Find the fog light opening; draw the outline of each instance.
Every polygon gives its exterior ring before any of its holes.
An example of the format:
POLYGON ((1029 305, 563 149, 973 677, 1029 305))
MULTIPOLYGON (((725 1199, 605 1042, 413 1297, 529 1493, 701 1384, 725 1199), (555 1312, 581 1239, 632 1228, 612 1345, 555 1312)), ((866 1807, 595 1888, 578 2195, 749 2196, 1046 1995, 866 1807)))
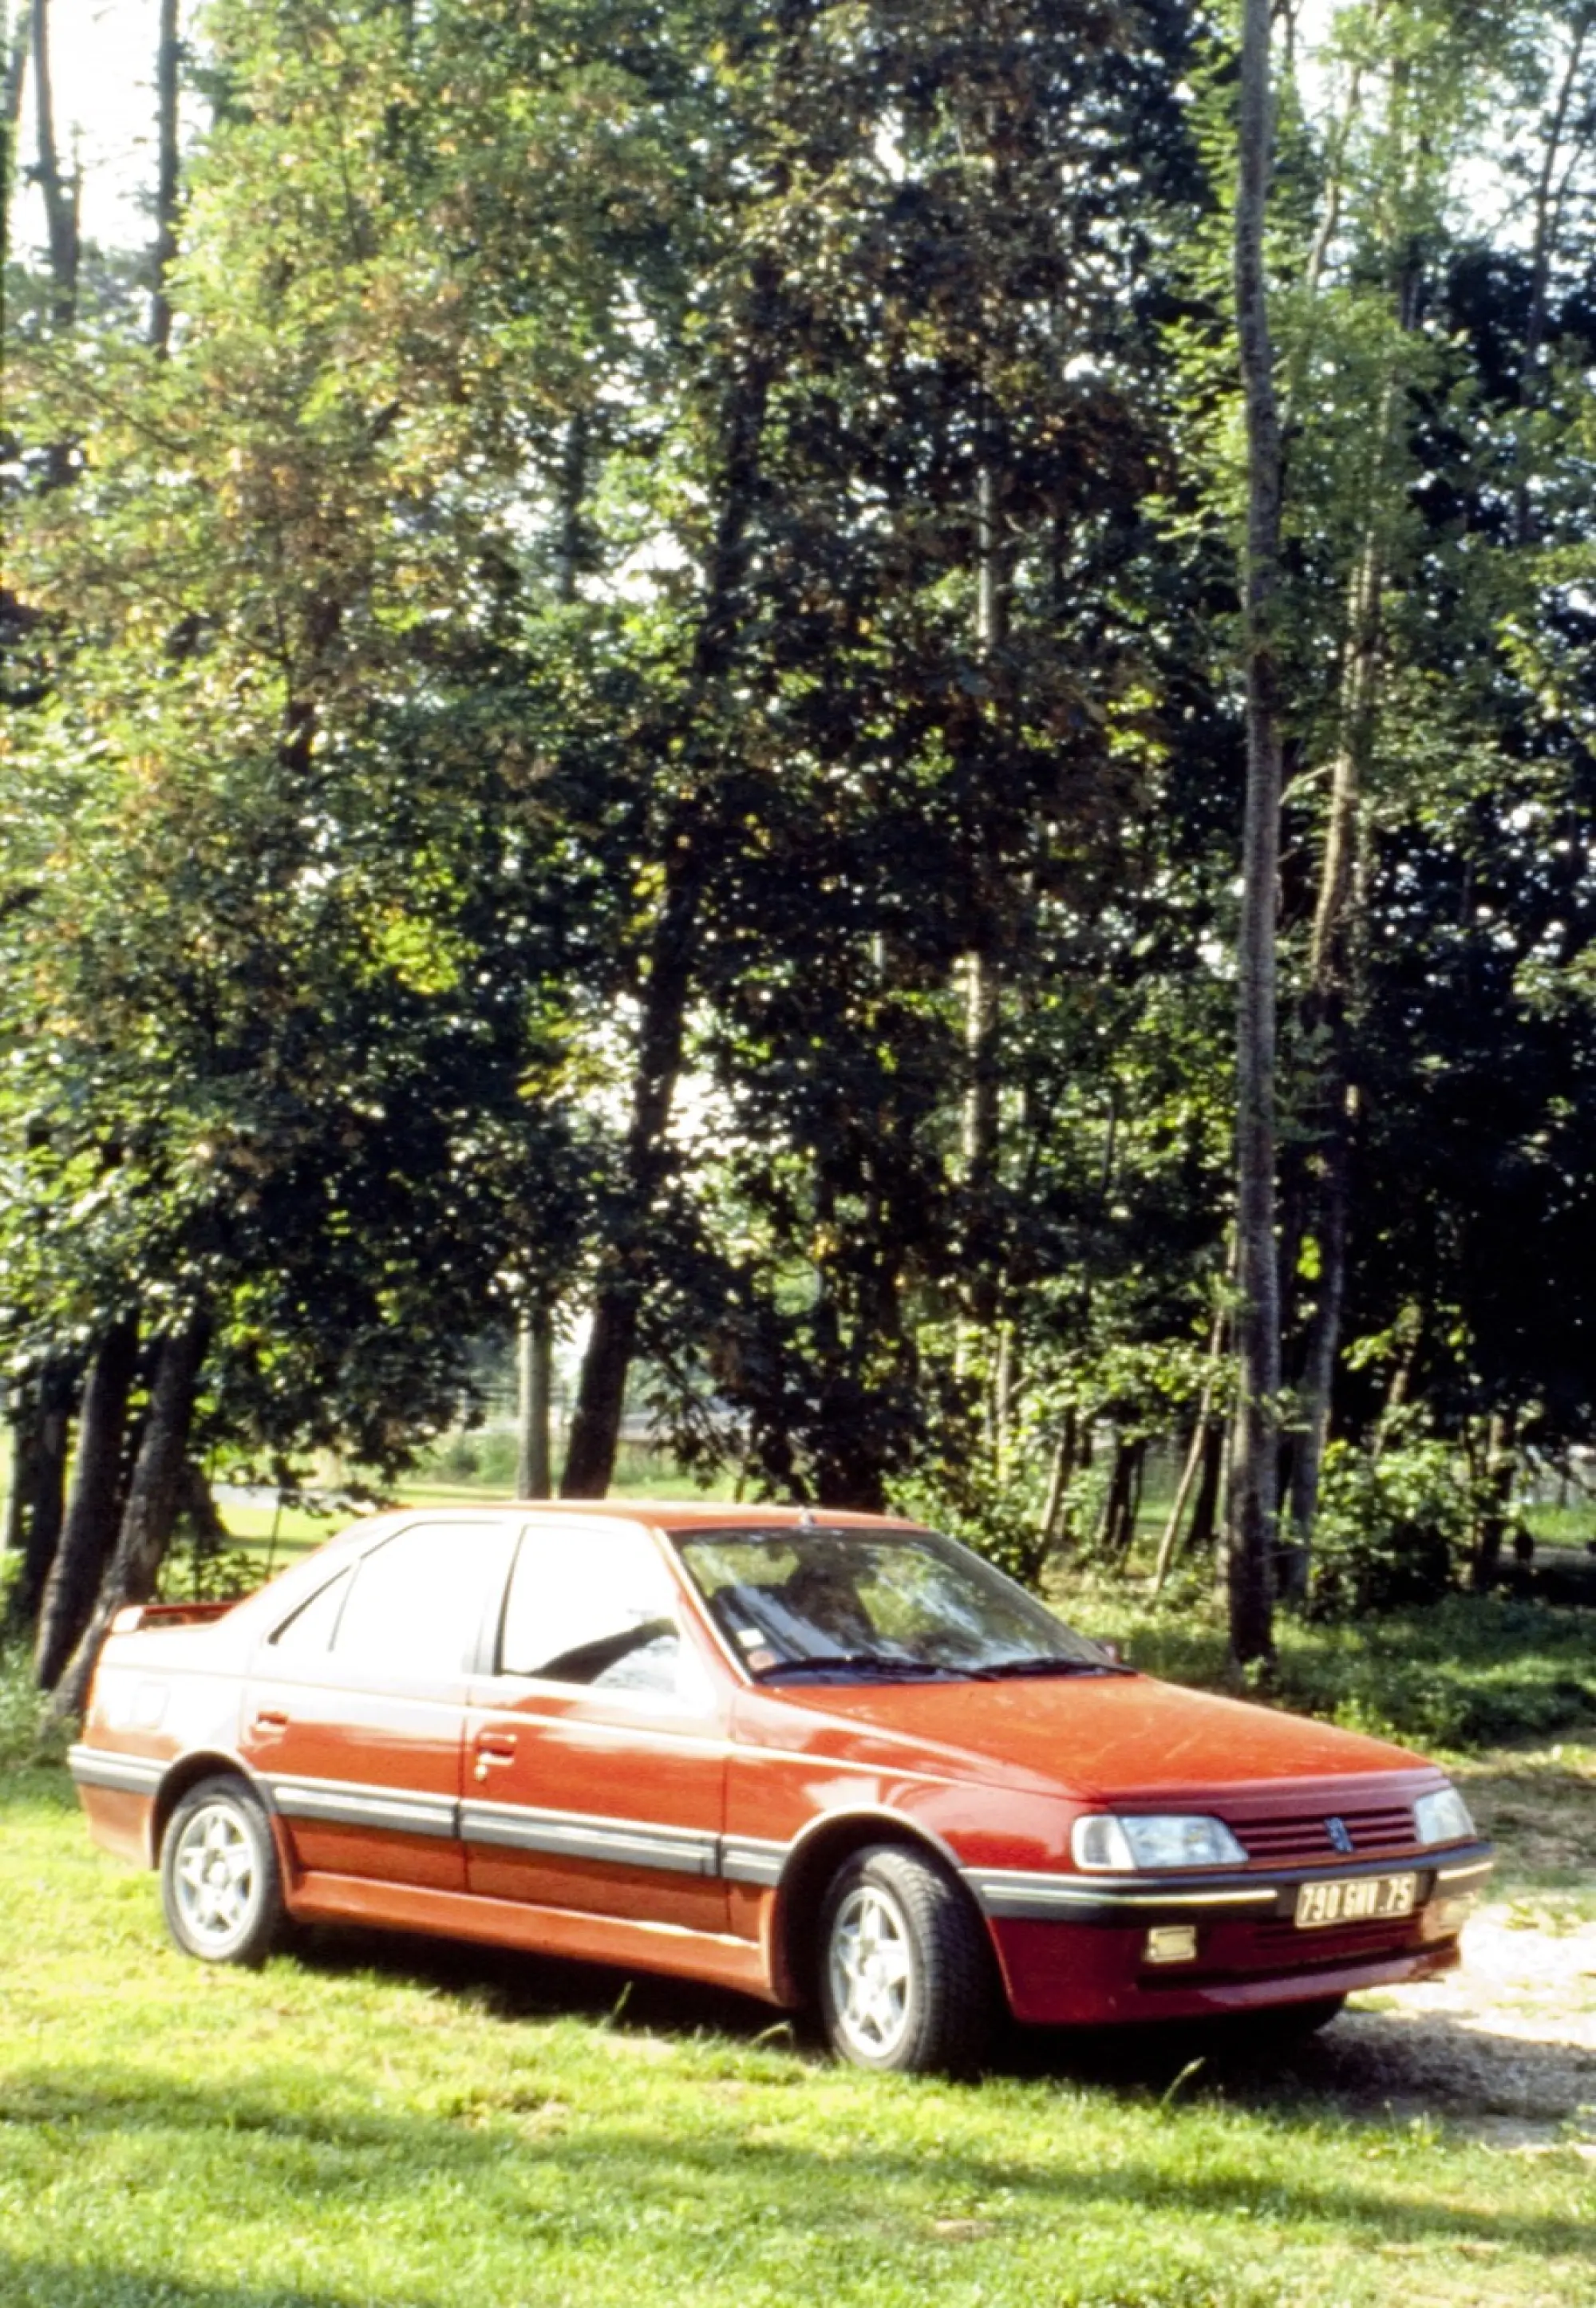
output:
POLYGON ((1193 1925, 1152 1926, 1147 1933, 1143 1958, 1147 1963, 1158 1965, 1194 1961, 1197 1954, 1197 1928, 1193 1925))
POLYGON ((1432 1899, 1424 1910, 1422 1923, 1424 1935, 1430 1939, 1451 1938, 1460 1933, 1475 1905, 1475 1894, 1462 1893, 1432 1899))

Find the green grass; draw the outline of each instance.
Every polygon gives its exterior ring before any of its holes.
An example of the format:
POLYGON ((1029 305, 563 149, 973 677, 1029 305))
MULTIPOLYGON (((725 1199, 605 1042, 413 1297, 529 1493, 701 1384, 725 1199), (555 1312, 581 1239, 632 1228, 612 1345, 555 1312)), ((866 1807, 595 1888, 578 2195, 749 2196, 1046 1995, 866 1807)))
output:
MULTIPOLYGON (((402 1478, 398 1487, 408 1499, 419 1485, 462 1486, 479 1498, 509 1498, 515 1495, 515 1451, 513 1437, 503 1428, 450 1436, 419 1462, 415 1477, 402 1478)), ((724 1469, 703 1479, 681 1469, 670 1454, 644 1442, 625 1441, 619 1445, 610 1486, 610 1494, 625 1498, 682 1499, 729 1498, 734 1494, 735 1476, 724 1469)))
POLYGON ((1272 2069, 1211 2063, 1182 2079, 1173 2055, 1043 2048, 969 2087, 880 2080, 817 2064, 755 2007, 684 1989, 598 1974, 409 1942, 328 1937, 254 1974, 200 1968, 165 1944, 152 1882, 90 1847, 60 1771, 0 1774, 0 2296, 9 2308, 784 2308, 817 2300, 862 2308, 1373 2308, 1373 2304, 1591 2304, 1589 2169, 1570 2146, 1529 2158, 1497 2153, 1342 2092, 1322 2050, 1272 2069))
MULTIPOLYGON (((1461 1595, 1353 1623, 1310 1623, 1281 1615, 1275 1621, 1279 1663, 1272 1683, 1256 1694, 1351 1728, 1462 1753, 1516 1739, 1596 1734, 1596 1614, 1499 1595, 1461 1595)), ((1088 1632, 1124 1639, 1134 1665, 1171 1680, 1217 1689, 1227 1687, 1225 1631, 1221 1603, 1206 1582, 1170 1590, 1155 1604, 1134 1585, 1088 1573, 1062 1579, 1049 1593, 1056 1608, 1088 1632)))
POLYGON ((1523 1519, 1537 1540, 1563 1546, 1583 1547, 1596 1537, 1596 1500, 1583 1498, 1566 1505, 1531 1505, 1523 1510, 1523 1519))
MULTIPOLYGON (((227 1500, 220 1510, 225 1528, 242 1551, 263 1563, 268 1556, 278 1565, 323 1542, 351 1520, 345 1511, 317 1515, 304 1508, 227 1500)), ((515 1496, 513 1474, 501 1471, 502 1454, 492 1455, 484 1472, 451 1473, 448 1454, 440 1454, 412 1476, 403 1477, 393 1486, 393 1503, 433 1507, 458 1504, 493 1504, 515 1496)), ((625 1445, 619 1455, 610 1495, 624 1499, 691 1500, 731 1495, 729 1485, 703 1486, 676 1468, 672 1461, 641 1446, 625 1445)))

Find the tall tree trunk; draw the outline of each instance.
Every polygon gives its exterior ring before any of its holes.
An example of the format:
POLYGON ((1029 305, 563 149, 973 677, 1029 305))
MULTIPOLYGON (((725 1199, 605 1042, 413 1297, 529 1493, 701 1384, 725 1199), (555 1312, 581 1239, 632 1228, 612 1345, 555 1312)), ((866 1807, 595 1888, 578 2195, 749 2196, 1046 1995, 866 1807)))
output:
POLYGON ((571 1426, 561 1489, 566 1498, 603 1497, 611 1478, 643 1296, 653 1271, 650 1241, 651 1209, 670 1166, 668 1129, 682 1059, 701 906, 709 864, 706 835, 684 818, 680 838, 669 848, 665 897, 656 923, 643 1012, 631 1120, 625 1150, 623 1204, 601 1269, 571 1426))
POLYGON ((1515 1463, 1516 1421, 1511 1414, 1493 1413, 1488 1421, 1483 1485, 1484 1499, 1476 1531, 1471 1580, 1476 1592, 1488 1592, 1496 1583, 1508 1519, 1515 1463))
POLYGON ((553 1359, 553 1324, 547 1307, 539 1302, 523 1317, 518 1328, 517 1347, 518 1391, 516 1492, 520 1498, 548 1499, 552 1488, 550 1418, 553 1359))
POLYGON ((1273 1656, 1272 1569, 1277 1534, 1280 1360, 1279 1278, 1275 1240, 1276 927, 1281 789, 1280 696, 1274 630, 1279 575, 1281 457, 1267 302, 1264 239, 1272 131, 1269 0, 1244 0, 1235 260, 1236 309, 1247 444, 1247 521, 1243 597, 1247 696, 1247 766, 1238 956, 1237 1138, 1238 1400, 1233 1431, 1227 1563, 1231 1658, 1238 1667, 1273 1656))
POLYGON ((1074 1405, 1068 1406, 1060 1425, 1050 1463, 1048 1482, 1039 1532, 1039 1555, 1045 1557, 1062 1546, 1067 1535, 1065 1527, 1069 1488, 1075 1472, 1078 1419, 1074 1405))
MULTIPOLYGON (((1326 1131, 1317 1152, 1317 1241, 1320 1266, 1315 1303, 1307 1328, 1299 1395, 1298 1425, 1290 1469, 1290 1538, 1280 1556, 1279 1590, 1282 1598, 1301 1605, 1308 1592, 1321 1472, 1330 1430, 1347 1271, 1352 1141, 1357 1097, 1349 1079, 1350 1064, 1343 1060, 1333 1067, 1329 1085, 1331 1105, 1326 1131)), ((1344 1020, 1337 1020, 1334 1030, 1344 1037, 1344 1020)))
POLYGON ((6 1598, 5 1632, 32 1637, 48 1576, 59 1543, 64 1517, 67 1451, 73 1388, 73 1374, 64 1364, 48 1364, 17 1402, 13 1417, 13 1487, 8 1506, 6 1545, 22 1558, 6 1598))
POLYGON ((80 230, 81 173, 75 170, 70 181, 63 176, 56 132, 50 50, 48 0, 31 0, 30 29, 32 79, 36 124, 37 177, 45 206, 51 283, 51 320, 56 331, 68 334, 75 324, 81 252, 80 230))
MULTIPOLYGON (((1361 935, 1360 807, 1374 737, 1382 642, 1383 561, 1377 532, 1380 485, 1376 473, 1367 534, 1351 587, 1348 657, 1303 1013, 1305 1040, 1316 1069, 1304 1197, 1318 1253, 1318 1276, 1304 1348, 1290 1480, 1290 1535, 1278 1557, 1278 1590, 1282 1598, 1299 1604, 1307 1596, 1320 1471, 1328 1434, 1340 1340, 1349 1241, 1352 1140, 1359 1098, 1355 1076, 1352 1027, 1361 935)), ((1395 395, 1387 392, 1385 422, 1395 395)))
POLYGON ((4 57, 4 85, 0 91, 0 268, 9 260, 11 243, 12 205, 15 187, 24 85, 31 29, 29 9, 20 7, 4 57))
POLYGON ((118 1323, 101 1344, 88 1369, 80 1411, 70 1502, 41 1603, 34 1655, 34 1674, 40 1689, 54 1688, 83 1630, 116 1537, 128 1402, 138 1365, 137 1325, 130 1320, 118 1323))
POLYGON ((1117 1442, 1109 1492, 1104 1510, 1101 1543, 1103 1553, 1124 1561, 1134 1543, 1139 1511, 1146 1446, 1144 1438, 1117 1442))
POLYGON ((176 255, 179 175, 178 129, 180 45, 178 0, 160 0, 156 76, 158 155, 151 297, 148 340, 158 357, 164 358, 168 351, 172 321, 168 276, 176 255))
MULTIPOLYGON (((517 1329, 516 1494, 522 1498, 549 1498, 554 1489, 551 1424, 553 1387, 554 1307, 558 1297, 547 1268, 558 1262, 558 1252, 553 1261, 532 1257, 533 1274, 522 1302, 517 1329)), ((559 483, 560 517, 554 557, 555 597, 563 607, 576 603, 586 545, 584 517, 591 462, 591 417, 586 409, 577 409, 567 426, 559 483)))
POLYGON ((678 797, 666 815, 660 854, 665 884, 651 941, 624 1157, 619 1213, 602 1262, 572 1420, 561 1489, 565 1497, 602 1497, 610 1481, 644 1294, 652 1278, 652 1210, 671 1167, 668 1132, 682 1063, 704 895, 721 862, 724 836, 717 809, 713 699, 732 663, 750 527, 760 485, 763 435, 778 349, 779 279, 772 260, 762 255, 753 267, 746 320, 747 353, 724 403, 721 501, 685 703, 659 752, 666 771, 678 784, 678 797))
MULTIPOLYGON (((965 1190, 972 1219, 967 1232, 974 1269, 966 1279, 973 1319, 979 1331, 989 1331, 996 1317, 998 1292, 990 1225, 990 1208, 996 1175, 1000 1116, 1000 973, 994 915, 998 870, 989 850, 987 814, 983 811, 971 848, 972 905, 981 930, 966 959, 965 1021, 966 1084, 962 1124, 965 1190)), ((1006 573, 1000 534, 995 452, 990 443, 977 480, 976 533, 978 558, 974 640, 977 661, 991 672, 1005 635, 1007 594, 1006 573)))
MULTIPOLYGON (((1400 363, 1394 356, 1384 383, 1371 446, 1364 533, 1349 590, 1346 657, 1304 1014, 1307 1045, 1317 1056, 1312 1123, 1318 1143, 1308 1161, 1320 1274, 1304 1351, 1290 1489, 1290 1538, 1280 1557, 1279 1589, 1283 1598, 1300 1603, 1307 1596, 1320 1471, 1329 1432, 1349 1250, 1353 1144, 1360 1099, 1355 1057, 1367 909, 1361 804, 1374 755, 1384 655, 1386 508, 1393 494, 1391 453, 1402 399, 1400 363)), ((1406 230, 1391 251, 1390 272, 1394 316, 1404 338, 1417 329, 1421 271, 1417 237, 1406 230)), ((1411 71, 1401 57, 1393 67, 1387 125, 1402 176, 1412 137, 1411 71)))
POLYGON ((187 1527, 201 1552, 220 1552, 231 1543, 231 1535, 219 1511, 204 1468, 191 1457, 185 1461, 178 1478, 177 1517, 187 1527))
POLYGON ((115 1614, 128 1604, 147 1601, 152 1594, 182 1500, 189 1438, 200 1374, 209 1338, 208 1322, 198 1317, 160 1342, 142 1435, 116 1544, 86 1625, 66 1667, 55 1687, 48 1714, 52 1721, 81 1714, 95 1660, 115 1614))
POLYGON ((1178 1544, 1180 1527, 1189 1498, 1205 1461, 1212 1425, 1212 1403, 1224 1346, 1229 1311, 1222 1303, 1214 1315, 1208 1343, 1208 1365, 1180 1477, 1157 1553, 1152 1582, 1152 1594, 1158 1595, 1165 1584, 1178 1544))
POLYGON ((1212 1422, 1205 1434, 1198 1491, 1186 1542, 1187 1554, 1204 1554, 1214 1548, 1220 1524, 1226 1456, 1224 1427, 1221 1422, 1212 1422))
POLYGON ((999 1030, 1001 974, 996 952, 976 948, 965 956, 964 1043, 966 1078, 962 1131, 965 1195, 971 1214, 965 1231, 968 1298, 973 1323, 981 1334, 990 1331, 997 1316, 998 1293, 989 1219, 997 1164, 1000 1073, 999 1030))
POLYGON ((10 1554, 23 1553, 33 1518, 38 1485, 39 1437, 43 1416, 41 1382, 38 1378, 23 1382, 12 1381, 9 1391, 8 1418, 12 1440, 10 1484, 0 1553, 10 1554))
MULTIPOLYGON (((1559 170, 1571 124, 1575 159, 1596 133, 1596 105, 1576 101, 1587 44, 1596 31, 1596 14, 1583 6, 1574 20, 1570 45, 1546 136, 1534 195, 1531 262, 1531 304, 1525 332, 1521 404, 1527 412, 1538 407, 1542 391, 1541 357, 1547 327, 1551 269, 1561 236, 1570 188, 1572 168, 1559 170)), ((1529 469, 1523 471, 1515 495, 1514 543, 1522 548, 1534 541, 1534 504, 1529 469)))

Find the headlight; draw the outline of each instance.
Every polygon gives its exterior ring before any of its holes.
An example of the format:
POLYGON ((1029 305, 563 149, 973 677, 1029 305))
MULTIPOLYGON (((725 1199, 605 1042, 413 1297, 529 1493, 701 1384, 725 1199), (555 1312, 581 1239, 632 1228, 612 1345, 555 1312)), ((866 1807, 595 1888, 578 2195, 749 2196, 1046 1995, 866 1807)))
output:
POLYGON ((1455 1788, 1449 1785, 1418 1799, 1414 1807, 1416 1836, 1420 1846, 1431 1846, 1473 1839, 1478 1833, 1465 1802, 1455 1788))
POLYGON ((1078 1818, 1072 1830, 1072 1854, 1076 1866, 1084 1871, 1167 1870, 1244 1864, 1247 1855, 1223 1822, 1209 1817, 1180 1815, 1123 1816, 1099 1814, 1078 1818))

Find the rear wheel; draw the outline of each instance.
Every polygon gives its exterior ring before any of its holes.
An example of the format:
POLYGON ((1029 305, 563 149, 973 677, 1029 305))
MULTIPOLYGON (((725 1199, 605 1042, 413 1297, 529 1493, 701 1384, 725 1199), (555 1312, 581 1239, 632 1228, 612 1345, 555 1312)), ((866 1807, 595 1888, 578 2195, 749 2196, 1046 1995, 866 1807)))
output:
POLYGON ((858 1852, 838 1870, 822 1907, 820 1942, 820 2003, 827 2038, 837 2055, 858 2066, 892 2072, 963 2072, 978 2064, 989 2039, 994 2003, 992 1962, 983 1926, 962 1890, 936 1864, 916 1851, 880 1845, 858 1852))
POLYGON ((270 1822, 261 1803, 240 1778, 219 1776, 197 1783, 177 1801, 162 1839, 160 1869, 163 1911, 172 1937, 181 1949, 203 1960, 252 1965, 262 1962, 280 1933, 284 1914, 280 1866, 270 1822))

